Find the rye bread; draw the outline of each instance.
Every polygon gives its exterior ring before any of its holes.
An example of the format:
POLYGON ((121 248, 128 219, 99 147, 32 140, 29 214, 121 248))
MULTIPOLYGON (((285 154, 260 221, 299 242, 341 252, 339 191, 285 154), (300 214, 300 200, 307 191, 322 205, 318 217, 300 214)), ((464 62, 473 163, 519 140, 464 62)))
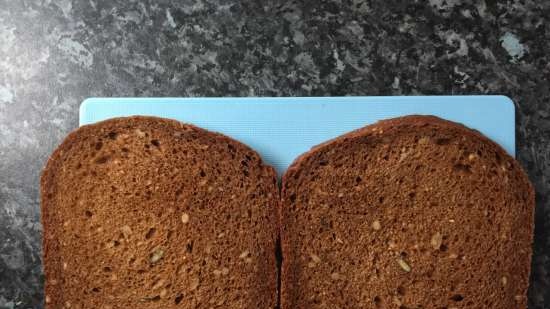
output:
POLYGON ((316 147, 296 160, 283 177, 281 214, 282 270, 281 309, 323 308, 525 308, 532 248, 534 201, 534 190, 520 165, 499 146, 477 132, 455 123, 428 116, 409 116, 380 122, 350 133, 316 147))
POLYGON ((225 136, 171 120, 149 117, 131 117, 114 119, 82 127, 70 134, 51 156, 41 177, 41 198, 46 308, 274 308, 277 300, 277 272, 275 252, 277 233, 277 209, 279 197, 275 170, 263 164, 258 154, 242 144, 225 136))

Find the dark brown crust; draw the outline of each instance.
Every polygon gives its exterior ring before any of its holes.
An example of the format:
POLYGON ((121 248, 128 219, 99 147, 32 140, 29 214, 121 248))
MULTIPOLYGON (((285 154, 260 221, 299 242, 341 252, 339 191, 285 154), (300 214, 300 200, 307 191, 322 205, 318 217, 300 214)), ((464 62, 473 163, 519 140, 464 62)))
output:
MULTIPOLYGON (((459 130, 468 138, 477 139, 481 143, 487 144, 503 157, 511 160, 513 165, 511 169, 518 170, 527 191, 530 213, 530 221, 525 223, 525 229, 529 230, 531 242, 533 238, 535 194, 527 175, 517 161, 509 156, 502 147, 480 133, 461 124, 445 120, 434 116, 411 115, 380 121, 335 138, 314 147, 309 151, 299 156, 290 166, 283 176, 282 181, 280 216, 280 231, 283 260, 281 274, 282 280, 280 294, 281 309, 297 308, 295 302, 299 292, 297 288, 297 284, 293 269, 289 266, 293 260, 290 236, 293 232, 286 219, 288 215, 288 205, 284 202, 288 197, 286 185, 292 177, 298 176, 305 162, 317 153, 358 138, 365 138, 379 134, 390 134, 405 127, 413 132, 417 127, 432 126, 442 130, 450 129, 459 130)), ((523 292, 522 298, 517 304, 517 308, 526 308, 526 294, 530 268, 531 250, 528 257, 519 268, 528 269, 521 281, 526 284, 520 288, 523 292)))
POLYGON ((59 253, 60 239, 58 238, 62 224, 55 214, 54 209, 55 205, 52 199, 56 194, 56 176, 59 171, 64 168, 65 154, 69 152, 74 145, 80 142, 81 136, 89 136, 107 127, 130 126, 134 125, 138 127, 144 123, 155 123, 170 128, 175 132, 179 130, 191 130, 200 135, 207 135, 213 138, 220 139, 226 143, 245 150, 258 156, 259 160, 259 169, 264 171, 263 175, 270 177, 273 188, 271 193, 274 197, 271 207, 274 215, 268 214, 273 220, 271 239, 267 239, 264 247, 273 249, 272 257, 264 261, 268 269, 274 270, 263 275, 269 283, 270 295, 264 295, 264 303, 273 308, 277 301, 277 279, 275 255, 275 244, 277 239, 278 213, 279 204, 276 198, 278 196, 277 175, 274 168, 262 162, 258 155, 249 147, 237 141, 222 134, 205 130, 189 124, 184 124, 177 121, 158 117, 132 116, 133 117, 114 118, 94 124, 83 126, 70 133, 49 158, 41 175, 41 221, 43 228, 43 258, 45 278, 45 289, 46 303, 45 308, 64 308, 64 301, 62 285, 58 283, 63 282, 63 272, 61 260, 59 253))
POLYGON ((468 128, 462 124, 446 120, 435 116, 427 115, 411 115, 406 116, 382 120, 375 123, 344 134, 328 141, 322 143, 313 147, 307 152, 302 154, 292 162, 283 176, 283 184, 286 177, 290 177, 290 173, 292 173, 297 169, 299 169, 299 165, 315 152, 326 147, 330 147, 342 142, 346 139, 350 139, 363 136, 367 136, 373 134, 373 130, 379 131, 380 129, 385 130, 400 126, 409 126, 413 127, 417 126, 434 125, 438 125, 444 128, 459 128, 463 130, 465 134, 481 139, 485 143, 487 143, 499 150, 508 157, 510 157, 502 147, 479 132, 479 131, 468 128))

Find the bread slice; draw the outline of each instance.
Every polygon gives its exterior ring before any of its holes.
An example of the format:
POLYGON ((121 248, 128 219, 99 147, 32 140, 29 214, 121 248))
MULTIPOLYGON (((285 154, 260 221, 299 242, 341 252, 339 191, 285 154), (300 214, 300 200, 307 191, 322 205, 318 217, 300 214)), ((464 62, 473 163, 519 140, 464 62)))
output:
POLYGON ((284 176, 282 198, 282 308, 526 308, 526 297, 532 248, 534 200, 533 188, 518 163, 496 144, 480 134, 461 125, 430 116, 409 116, 380 122, 343 136, 319 146, 297 159, 284 176))
POLYGON ((114 119, 82 127, 69 135, 50 158, 42 175, 41 186, 46 308, 275 308, 277 299, 277 279, 276 256, 278 192, 276 173, 262 162, 258 154, 242 144, 225 136, 171 120, 148 117, 131 117, 114 119))

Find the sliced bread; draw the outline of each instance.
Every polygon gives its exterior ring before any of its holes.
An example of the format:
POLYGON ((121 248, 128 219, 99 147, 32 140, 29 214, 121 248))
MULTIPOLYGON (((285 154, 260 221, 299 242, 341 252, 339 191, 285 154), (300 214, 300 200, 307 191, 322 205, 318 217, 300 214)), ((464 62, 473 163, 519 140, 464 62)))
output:
POLYGON ((533 188, 519 164, 499 146, 477 132, 461 125, 430 116, 409 116, 380 122, 345 135, 321 145, 298 158, 285 174, 283 180, 281 216, 282 268, 281 309, 316 308, 525 308, 532 248, 534 200, 533 188))
POLYGON ((275 308, 277 299, 277 278, 276 255, 278 190, 275 170, 263 163, 258 154, 242 144, 227 137, 172 120, 149 117, 131 117, 114 119, 82 127, 70 134, 49 159, 41 179, 41 196, 46 308, 275 308))

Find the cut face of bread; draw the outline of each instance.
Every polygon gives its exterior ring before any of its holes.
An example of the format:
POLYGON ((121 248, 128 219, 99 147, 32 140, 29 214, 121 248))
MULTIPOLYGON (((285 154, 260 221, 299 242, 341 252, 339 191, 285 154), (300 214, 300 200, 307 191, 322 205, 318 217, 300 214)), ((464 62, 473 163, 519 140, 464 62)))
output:
POLYGON ((41 185, 46 308, 274 308, 277 300, 277 272, 275 252, 278 225, 277 221, 278 189, 274 170, 263 164, 257 153, 240 143, 226 137, 174 121, 148 117, 131 117, 114 119, 81 128, 69 135, 49 160, 42 176, 41 185))
POLYGON ((299 158, 289 169, 283 178, 282 207, 282 249, 283 255, 281 300, 283 309, 304 308, 526 308, 526 294, 529 274, 533 228, 534 192, 521 167, 497 145, 477 132, 454 123, 428 116, 410 116, 381 122, 348 134, 319 146, 299 158))

